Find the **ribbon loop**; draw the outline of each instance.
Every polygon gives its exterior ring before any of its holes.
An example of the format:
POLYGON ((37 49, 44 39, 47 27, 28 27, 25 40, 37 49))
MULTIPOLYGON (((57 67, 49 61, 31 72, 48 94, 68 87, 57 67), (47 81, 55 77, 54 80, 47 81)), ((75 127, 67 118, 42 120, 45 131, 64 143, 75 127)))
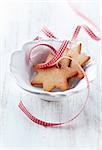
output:
POLYGON ((50 67, 55 65, 57 60, 60 58, 67 47, 69 41, 65 40, 66 41, 63 41, 59 49, 59 50, 55 56, 49 61, 45 63, 39 64, 36 65, 37 68, 45 68, 50 67))

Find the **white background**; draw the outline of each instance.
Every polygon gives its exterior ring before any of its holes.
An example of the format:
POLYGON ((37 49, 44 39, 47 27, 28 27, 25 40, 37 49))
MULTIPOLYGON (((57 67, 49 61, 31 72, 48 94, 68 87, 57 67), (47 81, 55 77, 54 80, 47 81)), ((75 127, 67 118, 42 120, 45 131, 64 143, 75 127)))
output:
MULTIPOLYGON (((0 149, 7 148, 19 148, 50 149, 48 148, 57 149, 75 149, 81 150, 85 149, 94 150, 102 150, 102 145, 101 141, 102 137, 102 124, 101 115, 102 117, 101 108, 101 91, 102 91, 100 82, 101 78, 101 50, 101 46, 100 42, 94 42, 82 31, 80 35, 80 39, 83 38, 85 42, 87 48, 90 54, 94 59, 97 65, 97 77, 91 86, 91 91, 89 101, 84 111, 77 120, 73 123, 71 127, 51 128, 45 128, 33 123, 24 116, 18 108, 17 104, 21 98, 27 99, 27 97, 33 101, 29 101, 28 106, 30 106, 32 111, 33 111, 42 118, 46 120, 47 116, 47 111, 53 111, 53 109, 59 110, 58 116, 61 117, 66 102, 60 103, 48 103, 37 98, 32 95, 28 96, 27 93, 20 89, 14 82, 9 71, 9 65, 11 53, 16 50, 21 49, 24 43, 32 40, 39 32, 42 26, 46 25, 52 31, 60 38, 70 39, 73 32, 76 26, 80 24, 86 24, 90 26, 95 32, 98 36, 98 34, 95 29, 92 27, 85 21, 76 15, 69 7, 66 1, 30 1, 27 0, 23 1, 0 1, 0 71, 0 134, 0 149)), ((101 27, 102 23, 101 17, 101 1, 93 0, 88 1, 77 1, 76 5, 90 18, 99 26, 101 27)), ((51 112, 49 115, 50 119, 54 117, 57 118, 57 116, 51 116, 51 112)))

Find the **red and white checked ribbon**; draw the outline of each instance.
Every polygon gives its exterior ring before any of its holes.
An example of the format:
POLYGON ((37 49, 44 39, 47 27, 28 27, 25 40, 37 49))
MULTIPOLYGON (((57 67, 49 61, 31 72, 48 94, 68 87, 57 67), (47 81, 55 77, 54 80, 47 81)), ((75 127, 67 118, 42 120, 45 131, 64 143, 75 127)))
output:
POLYGON ((46 27, 42 27, 44 28, 40 29, 44 32, 47 37, 56 39, 56 35, 55 37, 52 32, 46 27))
POLYGON ((63 41, 60 47, 58 52, 57 53, 51 60, 46 63, 38 64, 35 66, 38 68, 45 68, 50 67, 55 65, 57 60, 61 57, 66 48, 67 48, 68 42, 66 39, 65 41, 63 41))
MULTIPOLYGON (((75 119, 80 115, 84 108, 87 102, 89 95, 89 82, 87 76, 85 72, 79 64, 73 59, 69 57, 66 58, 68 58, 76 63, 76 64, 82 72, 83 73, 86 80, 87 86, 87 96, 85 101, 80 110, 71 118, 67 121, 63 122, 55 123, 50 122, 52 123, 48 122, 46 122, 39 119, 32 115, 27 109, 24 105, 22 101, 21 100, 18 106, 19 106, 19 107, 26 116, 32 121, 33 121, 33 122, 46 127, 51 127, 61 125, 67 124, 74 120, 75 119)), ((67 57, 63 57, 59 59, 57 62, 58 64, 58 61, 59 61, 64 58, 65 58, 67 57)))
POLYGON ((33 121, 33 122, 46 127, 49 126, 50 127, 51 126, 62 125, 59 123, 51 123, 43 121, 33 116, 27 109, 24 105, 22 101, 20 101, 18 107, 19 105, 19 107, 26 116, 32 121, 33 121))
POLYGON ((102 30, 89 18, 83 13, 78 9, 80 8, 76 8, 78 7, 74 5, 73 2, 72 2, 69 0, 68 0, 68 4, 72 9, 75 13, 76 14, 80 17, 86 21, 97 30, 100 35, 98 38, 100 38, 101 41, 102 39, 102 30))
MULTIPOLYGON (((73 41, 76 40, 80 32, 80 29, 83 28, 86 32, 91 38, 96 41, 99 41, 102 40, 102 37, 98 37, 97 35, 95 35, 95 33, 87 25, 78 25, 76 28, 73 34, 73 36, 72 36, 71 41, 73 41)), ((44 29, 41 30, 44 31, 45 35, 48 36, 49 38, 55 38, 56 39, 56 37, 55 36, 50 36, 54 34, 51 34, 51 31, 49 31, 49 29, 47 29, 47 27, 46 27, 46 33, 44 29), (48 35, 50 35, 49 37, 48 35), (50 34, 49 33, 50 33, 50 34)))
POLYGON ((44 46, 50 48, 54 54, 57 54, 58 52, 54 47, 50 45, 45 43, 46 44, 38 44, 32 47, 29 52, 25 53, 27 54, 26 59, 27 57, 27 62, 31 62, 32 64, 33 55, 34 54, 32 54, 34 49, 40 46, 44 46))
POLYGON ((72 41, 76 40, 80 32, 80 29, 83 27, 86 32, 93 40, 100 41, 102 39, 100 37, 96 36, 93 32, 89 27, 85 25, 80 25, 82 26, 77 26, 72 37, 71 41, 72 41))
POLYGON ((68 43, 68 41, 66 40, 64 40, 61 45, 59 49, 60 50, 57 50, 52 46, 48 44, 44 43, 46 44, 38 44, 31 48, 29 52, 26 53, 26 56, 27 62, 32 62, 30 63, 34 62, 32 60, 33 56, 32 52, 33 54, 34 49, 40 46, 45 46, 51 49, 54 54, 54 56, 52 60, 46 63, 44 63, 36 65, 36 67, 41 68, 51 67, 51 66, 55 65, 56 62, 61 56, 67 47, 68 43))
MULTIPOLYGON (((51 48, 53 51, 55 55, 51 60, 45 63, 40 64, 36 65, 36 67, 41 68, 51 67, 51 66, 55 65, 57 60, 61 57, 68 44, 70 41, 66 41, 68 40, 64 41, 63 42, 59 50, 60 51, 58 51, 53 48, 51 48)), ((91 29, 87 26, 85 25, 83 25, 79 26, 81 25, 77 26, 71 39, 71 43, 72 42, 77 39, 78 36, 80 32, 80 29, 83 27, 86 32, 93 40, 97 41, 101 40, 101 38, 95 35, 91 29)), ((48 28, 47 30, 47 26, 45 29, 45 26, 42 30, 46 35, 47 36, 50 38, 56 38, 51 32, 51 30, 50 32, 48 28)), ((38 37, 34 38, 37 40, 38 39, 39 41, 39 38, 38 37)), ((36 47, 36 46, 32 48, 31 51, 36 47)), ((51 47, 50 45, 49 47, 51 47)), ((31 53, 30 54, 31 56, 31 53)))
MULTIPOLYGON (((48 62, 42 64, 38 64, 37 67, 39 68, 43 68, 50 67, 54 65, 55 65, 56 61, 61 57, 63 53, 66 48, 65 47, 67 46, 68 42, 70 42, 71 41, 64 41, 63 42, 59 50, 60 51, 58 51, 53 48, 52 49, 55 55, 52 59, 53 60, 51 60, 48 62)), ((72 35, 71 42, 72 42, 77 39, 78 36, 80 32, 81 28, 83 28, 86 32, 92 39, 96 41, 100 41, 102 38, 95 35, 94 33, 88 26, 84 25, 78 25, 75 30, 73 36, 72 35)), ((50 38, 52 38, 56 39, 56 38, 51 31, 48 31, 50 30, 46 27, 45 27, 43 28, 42 29, 42 30, 45 34, 47 36, 50 38)), ((34 39, 39 40, 39 38, 37 37, 34 39)), ((33 48, 34 50, 34 46, 31 50, 31 52, 33 48)))
MULTIPOLYGON (((48 126, 55 126, 67 124, 73 120, 78 117, 83 110, 85 106, 89 96, 89 82, 86 74, 79 64, 74 60, 73 59, 69 57, 69 59, 73 60, 74 61, 75 61, 75 62, 83 73, 86 79, 88 92, 87 91, 87 96, 85 102, 79 112, 76 113, 74 117, 73 117, 69 120, 65 122, 57 123, 52 123, 43 121, 33 116, 27 109, 22 102, 23 101, 20 101, 19 106, 19 107, 29 119, 36 123, 47 127, 48 126)), ((53 65, 57 63, 59 62, 57 61, 61 61, 59 60, 63 58, 63 57, 61 58, 61 56, 63 53, 68 44, 68 41, 64 41, 61 45, 59 51, 58 51, 53 47, 51 45, 43 44, 39 44, 33 47, 30 51, 30 56, 29 56, 31 60, 31 56, 32 50, 38 46, 46 46, 50 48, 51 48, 51 49, 54 53, 55 54, 56 54, 54 58, 49 62, 46 64, 38 64, 41 66, 38 68, 45 68, 53 65)), ((76 30, 73 35, 72 40, 76 39, 81 28, 81 26, 78 26, 76 29, 76 30)), ((91 34, 93 33, 89 31, 92 31, 90 30, 89 29, 86 25, 85 27, 86 31, 89 30, 88 32, 90 32, 90 34, 89 34, 94 40, 98 40, 98 38, 96 38, 95 34, 91 34)), ((39 40, 38 36, 35 40, 39 40)), ((46 31, 47 33, 47 28, 46 31)), ((49 30, 48 31, 49 33, 49 30)))
MULTIPOLYGON (((67 124, 78 117, 83 110, 85 106, 89 96, 89 82, 87 76, 85 72, 79 64, 73 59, 69 57, 69 59, 70 59, 76 63, 76 64, 80 69, 83 73, 86 80, 87 86, 87 96, 85 102, 79 112, 78 111, 76 115, 69 120, 65 122, 59 123, 51 123, 43 121, 33 116, 27 109, 23 104, 21 100, 19 104, 20 105, 18 105, 20 109, 24 112, 27 117, 35 123, 45 126, 45 127, 50 126, 56 126, 60 125, 67 124)), ((98 41, 102 40, 102 34, 101 30, 93 23, 94 22, 82 13, 70 2, 69 3, 70 6, 77 15, 81 17, 88 22, 94 27, 97 29, 97 30, 101 35, 100 37, 96 36, 92 30, 87 26, 85 25, 77 26, 72 37, 71 41, 73 41, 77 38, 81 28, 83 27, 86 32, 93 40, 98 41)), ((69 41, 64 41, 61 46, 59 52, 54 49, 51 45, 47 45, 43 44, 42 46, 47 46, 53 51, 55 55, 50 62, 49 62, 45 64, 39 64, 39 68, 44 68, 49 67, 53 65, 62 59, 66 57, 61 57, 64 51, 67 46, 69 41)), ((50 38, 55 38, 56 40, 56 36, 53 35, 47 28, 48 27, 45 27, 41 30, 50 38)), ((41 39, 38 35, 34 40, 39 40, 41 39)), ((34 48, 35 47, 33 47, 30 52, 29 57, 29 58, 31 57, 31 53, 34 48)), ((39 46, 41 46, 40 44, 39 46)))

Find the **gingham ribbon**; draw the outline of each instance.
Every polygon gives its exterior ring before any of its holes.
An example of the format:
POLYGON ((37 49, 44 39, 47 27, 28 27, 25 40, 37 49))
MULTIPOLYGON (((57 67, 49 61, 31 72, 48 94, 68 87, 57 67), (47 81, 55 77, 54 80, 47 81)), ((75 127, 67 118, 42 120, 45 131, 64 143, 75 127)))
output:
MULTIPOLYGON (((83 73, 86 80, 87 86, 87 96, 85 101, 83 105, 79 111, 71 118, 67 121, 63 122, 55 123, 50 122, 46 122, 42 120, 37 118, 30 113, 24 105, 22 101, 21 100, 18 106, 19 106, 19 107, 26 116, 32 121, 33 121, 33 122, 46 127, 50 127, 62 125, 67 124, 74 120, 75 119, 80 115, 84 108, 87 102, 89 95, 89 82, 87 76, 85 72, 79 64, 73 59, 69 57, 66 58, 68 58, 73 61, 74 61, 74 62, 79 68, 82 72, 83 73)), ((63 57, 59 59, 57 62, 58 64, 58 61, 59 61, 64 58, 65 58, 67 57, 63 57)))
POLYGON ((67 48, 68 42, 66 39, 65 41, 63 41, 60 47, 58 52, 57 53, 51 60, 46 63, 38 64, 35 66, 38 68, 45 68, 50 67, 55 65, 57 60, 61 57, 66 48, 67 48))
MULTIPOLYGON (((63 41, 61 46, 59 50, 60 51, 58 51, 53 48, 50 49, 53 50, 53 51, 55 55, 51 60, 45 63, 39 64, 36 65, 37 68, 45 68, 50 67, 55 65, 57 60, 61 57, 67 46, 70 41, 64 40, 66 41, 63 41)), ((94 33, 88 26, 84 25, 80 25, 78 26, 77 26, 75 30, 71 39, 71 42, 75 41, 77 38, 80 32, 81 28, 83 28, 86 32, 92 39, 96 41, 100 41, 102 39, 94 34, 94 33)), ((57 38, 51 33, 53 32, 49 31, 50 30, 46 28, 48 27, 44 28, 46 27, 42 28, 42 30, 45 34, 47 36, 50 38, 57 38)), ((37 37, 34 39, 39 40, 39 38, 37 37)), ((31 51, 36 47, 36 46, 32 48, 31 51)), ((31 56, 31 53, 30 54, 31 56)))
MULTIPOLYGON (((68 123, 73 120, 77 118, 83 110, 85 106, 89 96, 89 82, 87 76, 85 72, 82 68, 76 61, 69 57, 69 59, 70 59, 76 63, 76 64, 80 69, 83 73, 87 83, 87 95, 86 100, 79 112, 73 117, 69 120, 65 122, 59 123, 51 123, 43 121, 33 116, 27 109, 23 104, 21 100, 18 106, 19 106, 19 107, 29 119, 33 121, 33 122, 46 127, 49 126, 53 126, 62 125, 68 123)), ((87 26, 85 25, 77 26, 71 39, 71 41, 73 41, 77 38, 81 28, 83 27, 86 32, 93 40, 97 41, 102 40, 102 33, 100 29, 93 23, 94 22, 82 13, 70 2, 69 4, 70 6, 77 15, 81 17, 88 22, 95 28, 97 29, 97 30, 101 35, 100 37, 96 36, 92 30, 87 26)), ((56 63, 62 59, 61 57, 60 59, 60 57, 64 51, 64 47, 63 49, 59 48, 62 50, 61 54, 60 54, 56 52, 55 58, 54 56, 50 62, 49 64, 49 62, 45 64, 40 64, 40 68, 41 67, 43 68, 48 67, 56 63)), ((45 27, 41 30, 50 38, 55 38, 57 37, 53 35, 47 28, 48 27, 45 27)), ((33 40, 38 40, 42 39, 39 37, 37 37, 33 40)), ((67 42, 66 45, 68 44, 67 42)), ((51 46, 50 48, 52 49, 51 46)), ((53 51, 54 52, 55 54, 55 51, 53 51)))
MULTIPOLYGON (((48 126, 50 127, 62 125, 67 124, 77 118, 83 110, 85 106, 89 96, 89 82, 87 76, 85 72, 79 64, 73 59, 69 57, 69 59, 70 59, 76 63, 76 64, 80 69, 84 75, 85 79, 86 79, 87 87, 87 96, 85 102, 79 111, 69 120, 65 122, 57 123, 52 123, 43 121, 37 118, 30 113, 24 105, 22 101, 21 100, 18 106, 19 106, 19 107, 27 117, 35 123, 36 123, 43 126, 48 127, 48 126)), ((61 56, 63 53, 68 44, 68 41, 63 41, 60 47, 59 52, 54 48, 50 45, 41 44, 37 45, 31 49, 30 54, 30 56, 32 51, 35 47, 40 46, 47 46, 55 53, 56 53, 55 57, 50 61, 50 64, 49 62, 46 64, 42 63, 44 64, 38 64, 41 65, 37 67, 41 68, 45 68, 57 63, 59 62, 57 61, 60 61, 63 57, 61 59, 61 56)), ((72 40, 75 40, 77 37, 81 28, 81 26, 78 26, 75 31, 72 37, 72 40)), ((89 32, 91 33, 89 34, 94 40, 98 41, 98 38, 95 37, 98 37, 94 35, 96 34, 91 34, 94 32, 91 32, 90 31, 89 28, 88 28, 85 26, 86 31, 88 30, 88 34, 89 32)), ((36 39, 35 37, 35 40, 39 40, 38 36, 36 39)), ((46 31, 47 32, 47 28, 46 31)), ((49 34, 45 34, 47 35, 49 34)), ((48 31, 49 33, 49 30, 48 31)), ((52 39, 52 36, 51 37, 52 39)))
POLYGON ((79 25, 81 26, 77 26, 72 37, 71 41, 72 41, 76 40, 80 32, 80 29, 83 28, 86 32, 93 40, 100 41, 102 39, 100 37, 96 36, 93 32, 88 26, 84 25, 79 25))
POLYGON ((56 35, 55 37, 54 35, 46 26, 41 29, 44 34, 45 32, 45 34, 47 37, 56 39, 56 35))
POLYGON ((101 40, 102 40, 102 30, 89 18, 83 13, 78 9, 80 8, 76 8, 78 7, 74 5, 73 2, 72 2, 69 0, 68 0, 68 4, 75 13, 76 14, 87 22, 97 30, 100 35, 98 38, 101 40))
MULTIPOLYGON (((58 52, 54 47, 50 45, 45 43, 46 44, 38 44, 32 47, 29 52, 27 51, 26 57, 27 55, 26 59, 27 57, 27 61, 32 63, 33 55, 34 54, 32 54, 34 49, 40 46, 44 46, 50 48, 53 53, 55 54, 59 53, 58 52)), ((37 40, 37 39, 36 38, 36 40, 37 40)))

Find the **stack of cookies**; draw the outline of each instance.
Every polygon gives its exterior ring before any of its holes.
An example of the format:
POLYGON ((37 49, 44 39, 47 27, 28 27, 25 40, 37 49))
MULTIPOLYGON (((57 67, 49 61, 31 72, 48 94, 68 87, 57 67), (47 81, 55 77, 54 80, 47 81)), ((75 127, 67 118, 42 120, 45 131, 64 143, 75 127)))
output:
MULTIPOLYGON (((86 65, 90 58, 91 57, 81 53, 82 48, 82 44, 80 43, 78 46, 73 49, 69 49, 67 48, 64 52, 62 56, 67 56, 59 61, 57 65, 53 65, 55 66, 49 68, 39 69, 36 66, 36 65, 33 66, 35 71, 36 71, 36 75, 35 75, 33 80, 31 81, 31 85, 34 86, 38 86, 43 87, 43 90, 46 91, 50 92, 56 89, 63 91, 70 89, 69 83, 71 78, 73 77, 77 77, 78 79, 82 79, 84 76, 82 72, 79 68, 77 64, 72 60, 72 61, 68 58, 66 57, 70 57, 72 58, 82 67, 84 67, 86 65)), ((49 53, 47 58, 46 61, 47 62, 53 58, 55 56, 51 53, 49 53)))

